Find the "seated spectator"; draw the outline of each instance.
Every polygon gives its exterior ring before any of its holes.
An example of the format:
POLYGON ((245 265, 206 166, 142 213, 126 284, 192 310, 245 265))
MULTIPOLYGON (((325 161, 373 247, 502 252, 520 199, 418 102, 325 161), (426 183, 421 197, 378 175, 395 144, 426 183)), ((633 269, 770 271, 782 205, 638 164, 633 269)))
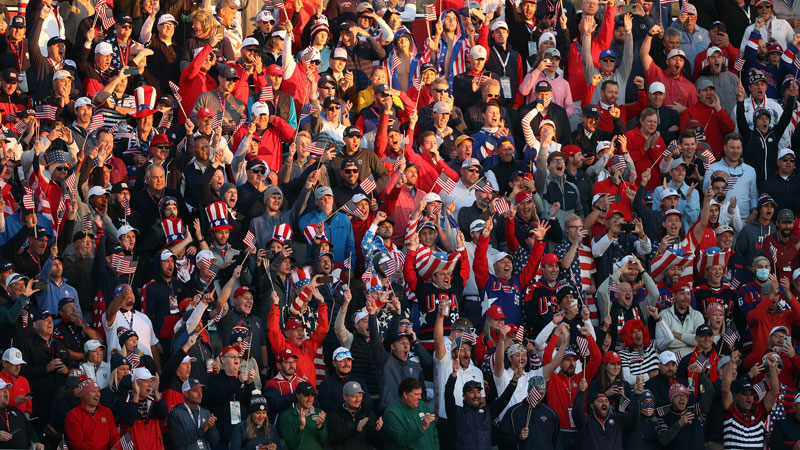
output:
POLYGON ((296 393, 297 399, 296 407, 286 411, 280 416, 278 426, 282 433, 285 442, 288 449, 322 449, 328 440, 328 430, 325 411, 316 409, 313 404, 316 397, 316 391, 311 383, 304 381, 298 384, 296 393))
POLYGON ((439 447, 439 440, 436 427, 430 425, 437 417, 428 411, 427 403, 421 400, 424 392, 422 384, 415 378, 406 378, 399 384, 397 397, 386 410, 383 416, 385 429, 384 434, 384 448, 393 449, 409 448, 426 449, 435 449, 439 447))
POLYGON ((268 419, 267 410, 267 400, 255 390, 250 399, 247 419, 240 422, 235 426, 232 434, 230 446, 231 450, 243 450, 262 446, 267 450, 277 450, 281 448, 277 430, 268 419))
POLYGON ((331 426, 329 427, 330 439, 336 449, 371 449, 379 439, 379 434, 383 425, 383 419, 376 417, 371 407, 363 403, 364 397, 368 398, 357 381, 349 381, 344 386, 342 390, 344 402, 330 410, 330 420, 331 426))
POLYGON ((80 405, 69 412, 65 420, 66 443, 74 448, 114 448, 120 443, 120 436, 116 425, 115 418, 110 409, 100 404, 101 388, 95 380, 88 378, 79 383, 78 388, 80 399, 80 405))

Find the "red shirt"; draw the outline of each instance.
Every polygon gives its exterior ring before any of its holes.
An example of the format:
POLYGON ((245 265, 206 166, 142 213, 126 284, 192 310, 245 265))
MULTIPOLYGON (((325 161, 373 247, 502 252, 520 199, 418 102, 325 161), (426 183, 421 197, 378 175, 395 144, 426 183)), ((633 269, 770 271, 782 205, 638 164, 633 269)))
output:
POLYGON ((646 186, 647 190, 652 190, 661 185, 661 176, 655 161, 659 161, 666 147, 662 138, 659 136, 654 145, 649 149, 645 149, 646 139, 643 135, 640 128, 636 128, 626 133, 627 141, 627 148, 631 158, 634 162, 638 177, 637 182, 641 183, 641 176, 644 171, 652 167, 651 172, 651 178, 646 186))
POLYGON ((695 85, 681 75, 677 78, 672 77, 666 69, 662 69, 652 62, 649 69, 645 74, 646 82, 648 86, 654 82, 659 81, 663 83, 666 91, 665 96, 664 105, 669 106, 676 104, 687 106, 694 105, 697 101, 697 95, 695 85))
POLYGON ((65 419, 64 426, 68 443, 70 449, 79 450, 98 450, 119 449, 120 436, 111 410, 99 404, 94 414, 89 413, 82 403, 68 412, 65 419))
MULTIPOLYGON (((258 147, 258 157, 266 163, 271 171, 279 172, 282 164, 282 151, 281 142, 291 142, 295 134, 295 129, 279 116, 269 116, 270 125, 265 130, 256 132, 257 136, 260 132, 258 147)), ((238 148, 243 138, 248 134, 249 130, 247 125, 242 125, 236 132, 233 137, 233 147, 234 151, 238 148)))
MULTIPOLYGON (((12 377, 4 371, 0 371, 0 379, 4 380, 4 381, 13 385, 9 393, 9 404, 23 412, 32 413, 32 400, 18 405, 15 400, 17 396, 27 396, 30 392, 30 388, 28 380, 22 376, 12 377)), ((45 401, 48 399, 43 399, 40 401, 45 401)))
POLYGON ((627 182, 623 181, 619 185, 615 185, 611 180, 611 178, 608 178, 600 182, 594 184, 593 189, 593 195, 604 193, 614 196, 620 195, 619 200, 611 204, 605 217, 609 217, 614 212, 618 211, 622 213, 626 221, 632 220, 632 210, 631 203, 628 199, 626 192, 630 188, 627 182))
POLYGON ((697 120, 704 128, 705 141, 710 147, 716 159, 719 160, 723 158, 723 144, 725 135, 734 131, 735 125, 724 108, 717 112, 711 107, 700 102, 699 101, 685 110, 680 117, 680 126, 681 130, 685 129, 686 124, 688 120, 693 119, 697 120))
POLYGON ((207 43, 181 74, 179 82, 179 86, 182 99, 181 103, 183 107, 178 115, 178 122, 183 125, 186 119, 183 113, 183 110, 191 112, 200 94, 207 91, 212 91, 218 89, 218 84, 216 80, 206 73, 201 73, 200 69, 202 65, 211 53, 212 49, 207 43))

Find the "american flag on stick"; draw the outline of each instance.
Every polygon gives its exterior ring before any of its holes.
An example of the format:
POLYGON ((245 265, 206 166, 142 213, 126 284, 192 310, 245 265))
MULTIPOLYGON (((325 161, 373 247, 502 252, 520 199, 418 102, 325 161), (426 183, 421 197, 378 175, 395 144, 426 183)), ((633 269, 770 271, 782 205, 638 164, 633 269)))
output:
POLYGON ((88 214, 84 216, 83 215, 82 222, 83 230, 87 230, 91 231, 92 229, 92 221, 91 216, 92 215, 88 214))
POLYGON ((614 157, 614 159, 613 164, 617 171, 622 172, 626 170, 627 168, 627 163, 624 157, 618 155, 614 157))
POLYGON ((376 190, 377 186, 374 178, 372 174, 371 174, 363 180, 362 180, 359 187, 363 190, 366 195, 369 195, 376 190))
POLYGON ((212 259, 201 259, 199 263, 199 264, 207 270, 212 273, 212 276, 216 277, 216 275, 220 269, 220 267, 215 264, 212 259))
POLYGON ((517 329, 514 339, 519 342, 522 343, 524 339, 525 333, 524 326, 520 325, 517 329))
POLYGON ((164 129, 168 129, 171 127, 173 116, 170 114, 165 114, 161 119, 158 128, 164 129))
POLYGON ((322 146, 317 142, 311 142, 304 147, 305 151, 311 154, 316 156, 320 156, 324 153, 325 149, 323 146, 322 146))
MULTIPOLYGON (((745 60, 740 54, 735 61, 733 65, 734 69, 738 72, 740 72, 744 69, 745 60)), ((797 67, 798 62, 797 57, 795 60, 795 64, 797 67)))
POLYGON ((66 193, 63 193, 59 201, 57 208, 56 215, 59 220, 62 218, 67 209, 67 208, 69 197, 66 193))
POLYGON ((76 182, 77 176, 76 172, 73 171, 65 180, 64 182, 65 186, 71 195, 74 195, 75 191, 76 182))
POLYGON ((259 96, 259 102, 265 103, 266 102, 271 102, 274 100, 274 96, 273 89, 271 85, 267 85, 262 88, 262 89, 259 96))
POLYGON ((98 113, 92 115, 90 123, 87 129, 87 132, 90 133, 100 128, 104 125, 104 119, 102 113, 98 113))
POLYGON ((446 173, 442 172, 437 179, 435 183, 434 187, 441 187, 447 194, 451 194, 454 189, 456 185, 455 181, 449 178, 449 177, 446 173))
POLYGON ((19 134, 23 134, 27 129, 27 124, 24 120, 20 119, 18 119, 16 123, 13 125, 12 130, 17 133, 19 134))
POLYGON ((129 354, 126 358, 126 359, 130 364, 133 369, 138 368, 140 364, 140 358, 139 354, 134 352, 134 353, 129 354))
POLYGON ((351 199, 341 208, 345 213, 351 215, 355 216, 359 218, 364 218, 364 214, 351 199))
POLYGON ((404 155, 402 154, 400 155, 399 155, 397 159, 394 161, 393 170, 395 172, 399 171, 402 165, 405 161, 404 155))
POLYGON ((437 202, 437 203, 432 211, 430 215, 432 217, 436 216, 442 209, 442 203, 437 202))
POLYGON ((44 104, 46 105, 41 105, 41 109, 36 111, 35 114, 36 119, 43 120, 54 120, 57 112, 57 107, 53 105, 48 105, 44 104))
POLYGON ((794 65, 796 69, 800 69, 800 54, 797 54, 794 59, 793 61, 793 65, 794 65))
POLYGON ((690 4, 688 0, 684 0, 682 4, 680 13, 683 14, 690 14, 691 10, 690 8, 690 4))
POLYGON ((581 336, 577 336, 579 337, 576 337, 576 344, 577 344, 580 355, 585 358, 589 356, 589 343, 587 339, 581 336))
POLYGON ((122 450, 135 450, 133 442, 132 443, 130 432, 122 436, 120 440, 120 444, 122 448, 122 450))
MULTIPOLYGON (((218 312, 212 319, 213 322, 217 323, 222 319, 225 314, 228 308, 224 307, 223 308, 218 311, 218 312)), ((268 267, 268 265, 269 261, 265 259, 266 267, 268 267)))
POLYGON ((723 189, 723 191, 727 193, 728 192, 732 189, 738 180, 738 178, 734 176, 729 176, 726 181, 726 185, 723 189))
POLYGON ((211 124, 211 128, 215 130, 219 127, 221 127, 222 121, 222 114, 216 114, 212 117, 211 124))
POLYGON ((25 191, 22 201, 23 207, 27 210, 35 210, 35 204, 33 194, 33 190, 26 186, 24 187, 25 191))
POLYGON ((136 263, 133 259, 133 257, 124 255, 117 253, 117 254, 112 255, 111 267, 119 273, 129 275, 135 273, 137 267, 136 263))
POLYGON ((533 387, 526 398, 528 404, 531 409, 535 409, 543 397, 541 392, 537 388, 533 387))
POLYGON ((343 266, 348 270, 352 268, 352 263, 350 257, 346 257, 343 262, 343 266))
POLYGON ((474 345, 477 343, 478 337, 474 332, 467 332, 462 335, 462 340, 471 344, 474 345))
POLYGON ((365 286, 368 285, 372 277, 372 274, 370 270, 366 270, 362 275, 362 281, 365 286))
POLYGON ((511 208, 505 197, 500 197, 498 201, 495 203, 494 210, 497 214, 502 215, 507 213, 511 211, 511 208))
POLYGON ((127 198, 126 198, 124 199, 123 200, 123 204, 125 218, 131 215, 131 210, 129 202, 127 198))
POLYGON ((396 261, 394 257, 391 257, 389 261, 387 262, 386 271, 386 275, 388 278, 392 278, 395 274, 397 271, 397 266, 396 261))
POLYGON ((249 351, 250 349, 250 339, 248 338, 244 338, 240 344, 240 348, 242 352, 249 351))
POLYGON ((437 19, 436 8, 434 3, 429 3, 424 6, 424 13, 425 21, 428 22, 435 22, 437 19))
POLYGON ((494 189, 490 183, 483 179, 481 179, 474 186, 476 190, 487 193, 492 193, 494 189))
POLYGON ((254 235, 251 230, 250 232, 249 229, 245 237, 243 238, 242 243, 244 247, 248 250, 252 252, 255 252, 256 250, 254 242, 254 235))
POLYGON ((390 63, 390 67, 391 71, 395 71, 402 63, 401 59, 395 54, 397 53, 393 54, 390 63))
POLYGON ((312 114, 320 110, 320 108, 307 104, 301 108, 301 110, 298 121, 302 121, 308 117, 312 114))
POLYGON ((705 159, 703 163, 706 171, 710 170, 710 165, 717 161, 710 149, 706 148, 701 152, 701 156, 705 159))
POLYGON ((182 96, 180 95, 180 91, 179 86, 174 83, 173 81, 169 81, 169 85, 177 101, 182 103, 182 96))
POLYGON ((116 23, 115 19, 107 14, 108 8, 105 0, 98 0, 95 5, 96 15, 98 15, 100 18, 104 29, 108 29, 116 23))
POLYGON ((725 343, 730 347, 728 348, 734 349, 736 343, 740 337, 738 331, 732 327, 728 327, 725 331, 722 338, 725 343))

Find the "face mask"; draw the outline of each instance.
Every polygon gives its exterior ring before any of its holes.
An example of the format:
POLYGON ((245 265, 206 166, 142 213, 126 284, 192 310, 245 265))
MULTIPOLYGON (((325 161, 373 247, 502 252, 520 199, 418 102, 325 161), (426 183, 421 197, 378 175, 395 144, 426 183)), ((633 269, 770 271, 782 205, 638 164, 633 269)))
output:
POLYGON ((763 282, 767 280, 770 272, 769 269, 756 269, 756 276, 758 280, 763 282))
POLYGON ((648 400, 649 401, 644 401, 640 404, 640 408, 641 414, 647 417, 653 416, 654 412, 655 405, 654 401, 648 400))

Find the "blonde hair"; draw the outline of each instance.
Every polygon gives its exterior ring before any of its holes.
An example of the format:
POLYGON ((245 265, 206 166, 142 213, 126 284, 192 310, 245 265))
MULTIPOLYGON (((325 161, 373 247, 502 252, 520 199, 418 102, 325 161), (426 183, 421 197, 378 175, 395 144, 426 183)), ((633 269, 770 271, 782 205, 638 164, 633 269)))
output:
POLYGON ((271 434, 269 426, 269 420, 268 413, 262 426, 259 428, 253 419, 255 412, 249 414, 247 421, 246 433, 249 439, 255 439, 259 434, 263 434, 267 439, 271 439, 271 434))
POLYGON ((200 39, 207 39, 217 32, 218 23, 210 11, 205 9, 198 9, 191 14, 191 22, 199 22, 201 25, 201 34, 194 37, 200 39))

